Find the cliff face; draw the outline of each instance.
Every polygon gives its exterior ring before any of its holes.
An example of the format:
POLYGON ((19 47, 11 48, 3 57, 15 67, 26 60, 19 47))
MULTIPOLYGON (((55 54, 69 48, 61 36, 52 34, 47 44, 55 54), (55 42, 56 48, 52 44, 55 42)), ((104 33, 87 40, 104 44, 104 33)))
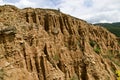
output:
POLYGON ((119 70, 120 45, 116 37, 105 29, 101 27, 95 26, 84 21, 70 16, 62 13, 56 10, 46 9, 35 9, 29 8, 23 9, 19 9, 13 6, 7 6, 0 6, 0 77, 1 79, 10 80, 116 80, 115 70, 119 70))

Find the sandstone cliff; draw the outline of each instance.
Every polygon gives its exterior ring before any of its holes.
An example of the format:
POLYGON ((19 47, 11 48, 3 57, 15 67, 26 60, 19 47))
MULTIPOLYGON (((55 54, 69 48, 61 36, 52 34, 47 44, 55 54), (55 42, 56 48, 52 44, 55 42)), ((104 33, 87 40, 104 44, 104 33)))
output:
POLYGON ((104 28, 90 24, 82 20, 78 19, 66 14, 64 14, 56 10, 48 9, 41 9, 37 8, 35 9, 31 8, 19 9, 13 6, 7 5, 3 6, 0 6, 0 80, 4 79, 7 80, 116 80, 115 70, 119 70, 120 62, 119 63, 120 57, 120 45, 117 40, 116 36, 111 33, 104 28))

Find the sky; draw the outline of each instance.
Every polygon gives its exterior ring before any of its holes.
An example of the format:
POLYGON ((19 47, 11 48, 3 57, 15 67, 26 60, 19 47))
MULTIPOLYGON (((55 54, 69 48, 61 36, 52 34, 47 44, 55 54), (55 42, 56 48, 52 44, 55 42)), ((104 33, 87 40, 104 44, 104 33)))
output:
POLYGON ((69 14, 75 17, 85 20, 90 23, 105 23, 120 22, 120 0, 0 0, 0 5, 9 4, 17 6, 19 8, 31 7, 36 8, 49 8, 56 9, 60 8, 60 11, 64 13, 69 14))

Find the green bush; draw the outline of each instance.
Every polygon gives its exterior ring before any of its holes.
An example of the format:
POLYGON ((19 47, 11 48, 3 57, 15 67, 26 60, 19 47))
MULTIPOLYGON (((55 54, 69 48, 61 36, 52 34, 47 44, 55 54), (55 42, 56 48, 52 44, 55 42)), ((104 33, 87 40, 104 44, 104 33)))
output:
POLYGON ((120 80, 120 70, 116 70, 117 80, 120 80))
POLYGON ((89 40, 91 41, 89 42, 92 47, 94 47, 96 44, 97 43, 93 40, 89 40))
POLYGON ((101 51, 100 47, 99 46, 98 44, 94 49, 95 52, 99 54, 101 51))
POLYGON ((118 41, 118 42, 120 46, 120 41, 118 41))

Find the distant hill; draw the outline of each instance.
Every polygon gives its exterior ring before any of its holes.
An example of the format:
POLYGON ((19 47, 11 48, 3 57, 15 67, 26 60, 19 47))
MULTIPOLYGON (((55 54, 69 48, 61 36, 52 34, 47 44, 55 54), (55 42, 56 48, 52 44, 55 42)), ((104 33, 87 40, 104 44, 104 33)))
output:
POLYGON ((115 22, 117 23, 98 23, 94 25, 99 25, 104 27, 108 29, 109 31, 113 33, 117 36, 120 37, 120 22, 115 22))

